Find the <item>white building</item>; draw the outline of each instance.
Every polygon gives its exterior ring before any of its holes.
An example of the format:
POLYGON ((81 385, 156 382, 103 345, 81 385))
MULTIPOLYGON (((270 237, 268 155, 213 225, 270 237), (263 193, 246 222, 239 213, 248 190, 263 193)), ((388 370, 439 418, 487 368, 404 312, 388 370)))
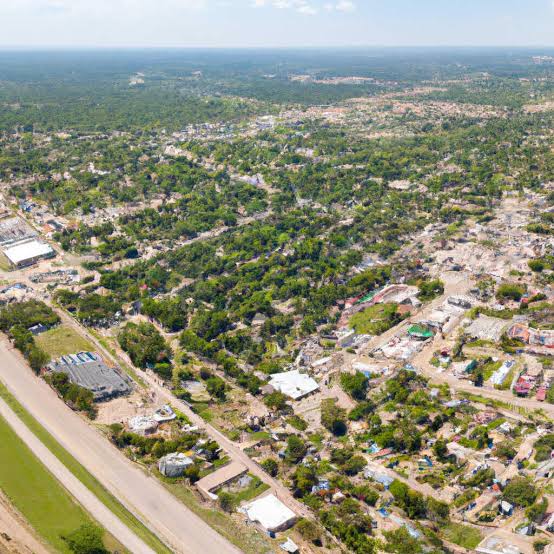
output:
POLYGON ((272 375, 269 383, 275 390, 279 391, 293 399, 298 400, 318 390, 319 387, 316 381, 308 375, 301 373, 297 370, 286 372, 272 375))
POLYGON ((4 249, 4 254, 12 266, 17 268, 29 266, 37 262, 42 259, 50 258, 55 256, 55 251, 47 244, 34 239, 25 242, 17 243, 9 247, 4 249))
POLYGON ((296 514, 272 494, 263 497, 252 502, 239 509, 243 513, 253 522, 258 522, 267 532, 274 532, 284 530, 292 526, 296 519, 296 514))

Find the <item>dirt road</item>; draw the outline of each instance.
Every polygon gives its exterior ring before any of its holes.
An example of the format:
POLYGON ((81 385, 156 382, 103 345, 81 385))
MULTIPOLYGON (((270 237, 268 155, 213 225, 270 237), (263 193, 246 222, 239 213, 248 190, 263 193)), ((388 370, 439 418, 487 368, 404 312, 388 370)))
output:
MULTIPOLYGON (((69 452, 134 514, 176 551, 185 554, 195 554, 213 552, 220 554, 238 554, 239 550, 222 537, 172 495, 157 481, 131 462, 97 431, 64 404, 44 381, 34 375, 21 355, 13 350, 6 339, 0 340, 1 380, 23 405, 54 437, 69 452)), ((100 519, 95 511, 93 516, 100 519)))
POLYGON ((0 414, 26 445, 78 502, 107 530, 114 536, 127 548, 133 553, 148 554, 154 554, 153 550, 140 539, 125 525, 84 485, 61 463, 58 459, 28 428, 4 401, 0 398, 0 414))
POLYGON ((7 498, 0 494, 0 552, 9 552, 13 554, 49 554, 47 547, 41 543, 22 516, 14 509, 7 498))

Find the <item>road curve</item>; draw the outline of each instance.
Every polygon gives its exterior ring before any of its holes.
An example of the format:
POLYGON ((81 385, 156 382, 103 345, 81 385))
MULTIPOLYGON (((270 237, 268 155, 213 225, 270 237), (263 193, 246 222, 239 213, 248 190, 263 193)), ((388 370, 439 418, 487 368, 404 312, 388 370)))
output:
POLYGON ((4 400, 0 398, 0 414, 19 437, 54 476, 85 509, 107 530, 132 552, 139 554, 154 554, 153 550, 140 539, 109 510, 100 500, 67 469, 58 459, 30 430, 13 411, 4 400))
POLYGON ((204 554, 211 551, 220 554, 239 554, 240 550, 231 544, 179 501, 160 483, 130 461, 112 444, 78 415, 67 407, 44 381, 33 374, 23 357, 12 347, 3 335, 0 339, 0 379, 25 408, 43 425, 48 432, 138 518, 177 552, 184 554, 204 554))

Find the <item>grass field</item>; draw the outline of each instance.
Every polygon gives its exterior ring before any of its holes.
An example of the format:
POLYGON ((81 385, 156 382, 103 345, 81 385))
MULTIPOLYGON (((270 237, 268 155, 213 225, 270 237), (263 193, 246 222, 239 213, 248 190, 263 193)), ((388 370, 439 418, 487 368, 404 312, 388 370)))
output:
POLYGON ((453 543, 468 549, 470 550, 474 550, 478 544, 482 541, 483 537, 480 531, 476 528, 461 524, 452 522, 441 530, 445 539, 453 543))
POLYGON ((41 426, 21 405, 9 391, 0 382, 0 396, 27 426, 60 461, 110 510, 140 538, 156 552, 164 554, 170 554, 170 550, 143 524, 129 511, 90 473, 41 426))
POLYGON ((355 314, 350 319, 350 326, 353 327, 358 334, 380 335, 388 330, 400 321, 400 317, 397 314, 397 304, 392 303, 386 304, 377 304, 355 314))
POLYGON ((63 355, 72 354, 83 351, 94 351, 94 346, 71 328, 63 324, 38 335, 35 338, 36 344, 40 347, 53 358, 56 358, 63 355))
MULTIPOLYGON (((89 515, 81 508, 20 439, 3 418, 0 416, 0 455, 2 462, 0 466, 0 487, 6 496, 42 538, 58 552, 70 552, 62 536, 71 532, 84 524, 93 522, 89 515)), ((114 542, 110 541, 110 547, 114 542)))

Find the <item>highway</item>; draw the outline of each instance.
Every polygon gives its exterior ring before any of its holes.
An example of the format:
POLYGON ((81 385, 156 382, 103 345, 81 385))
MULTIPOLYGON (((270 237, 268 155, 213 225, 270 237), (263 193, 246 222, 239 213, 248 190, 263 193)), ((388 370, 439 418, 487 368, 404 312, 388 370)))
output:
POLYGON ((4 400, 0 398, 0 414, 19 437, 54 476, 67 490, 96 520, 100 524, 122 543, 131 552, 139 554, 154 554, 153 550, 140 539, 125 525, 80 481, 61 463, 58 459, 29 429, 13 411, 4 400))
MULTIPOLYGON (((93 475, 126 507, 175 551, 184 554, 196 554, 210 552, 221 554, 239 554, 239 550, 221 536, 185 506, 157 481, 129 460, 103 436, 76 413, 66 406, 43 380, 33 374, 23 357, 12 347, 3 335, 0 341, 0 354, 1 364, 0 379, 25 408, 42 424, 47 431, 93 475)), ((96 507, 91 513, 100 522, 102 517, 96 507)), ((132 548, 131 552, 144 552, 132 548)))

